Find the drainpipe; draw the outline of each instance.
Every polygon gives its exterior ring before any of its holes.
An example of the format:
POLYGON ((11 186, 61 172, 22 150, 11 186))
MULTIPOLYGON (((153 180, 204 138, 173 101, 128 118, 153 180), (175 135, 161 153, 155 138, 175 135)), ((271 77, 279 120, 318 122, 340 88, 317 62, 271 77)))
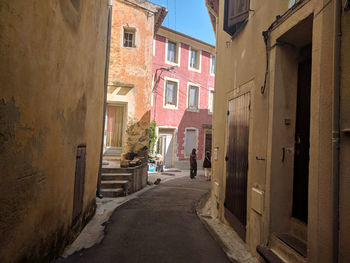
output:
POLYGON ((332 155, 333 171, 333 262, 338 262, 339 246, 339 159, 340 137, 340 70, 341 26, 341 7, 342 5, 341 0, 334 0, 334 30, 333 55, 334 59, 333 64, 333 108, 333 120, 332 143, 332 149, 333 157, 332 155))
POLYGON ((102 133, 101 147, 100 156, 100 163, 99 167, 97 185, 96 196, 100 198, 104 198, 100 191, 101 185, 102 164, 103 160, 104 137, 104 131, 106 118, 107 100, 108 80, 109 68, 110 48, 111 36, 112 18, 113 4, 113 0, 108 0, 108 21, 107 38, 106 57, 105 68, 104 89, 104 101, 103 112, 102 133))

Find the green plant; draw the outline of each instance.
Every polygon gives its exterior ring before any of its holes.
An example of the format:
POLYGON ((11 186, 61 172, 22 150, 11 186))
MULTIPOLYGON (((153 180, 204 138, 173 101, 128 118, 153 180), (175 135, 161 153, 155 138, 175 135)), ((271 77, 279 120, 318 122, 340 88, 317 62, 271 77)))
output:
POLYGON ((149 132, 149 151, 150 153, 154 153, 154 151, 156 140, 156 122, 157 121, 153 120, 150 125, 149 132))

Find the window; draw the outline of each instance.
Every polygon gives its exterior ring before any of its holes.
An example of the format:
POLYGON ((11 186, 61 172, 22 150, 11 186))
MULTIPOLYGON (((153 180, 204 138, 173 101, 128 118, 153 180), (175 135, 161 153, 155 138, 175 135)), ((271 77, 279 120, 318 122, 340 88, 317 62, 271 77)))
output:
POLYGON ((165 97, 164 106, 171 108, 177 108, 178 87, 178 83, 174 81, 168 80, 166 80, 165 89, 165 97))
POLYGON ((196 148, 197 142, 197 130, 193 128, 187 128, 185 132, 185 156, 189 157, 191 155, 192 151, 192 149, 196 148))
POLYGON ((199 108, 199 86, 189 85, 188 88, 188 107, 186 107, 190 110, 198 110, 199 108))
POLYGON ((210 72, 211 75, 214 75, 215 73, 215 56, 211 56, 210 72))
POLYGON ((224 31, 225 31, 232 36, 241 28, 241 26, 246 19, 248 19, 249 15, 250 5, 250 0, 225 0, 224 19, 224 31))
POLYGON ((123 46, 126 47, 135 47, 135 30, 133 29, 128 28, 124 28, 124 33, 123 46))
POLYGON ((189 69, 193 69, 199 71, 200 70, 201 56, 201 52, 198 50, 194 49, 191 47, 190 46, 189 53, 189 69))
POLYGON ((179 64, 179 44, 175 42, 168 40, 167 41, 166 49, 167 47, 166 57, 166 62, 173 64, 179 64))
POLYGON ((214 95, 214 91, 215 90, 211 89, 209 91, 208 105, 208 109, 209 113, 212 113, 213 111, 213 103, 214 95))

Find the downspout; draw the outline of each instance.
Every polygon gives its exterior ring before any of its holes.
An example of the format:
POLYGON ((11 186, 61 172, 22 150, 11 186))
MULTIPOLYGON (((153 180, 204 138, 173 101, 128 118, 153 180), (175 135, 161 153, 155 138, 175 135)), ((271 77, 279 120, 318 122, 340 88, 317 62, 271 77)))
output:
POLYGON ((109 68, 110 48, 111 36, 112 18, 113 4, 113 0, 108 0, 108 22, 107 37, 106 58, 105 67, 104 88, 104 102, 103 111, 102 132, 102 136, 100 154, 100 163, 99 167, 97 185, 96 196, 100 198, 104 198, 100 191, 101 185, 102 164, 103 160, 104 137, 104 132, 106 117, 105 118, 107 106, 107 98, 108 82, 109 68))
POLYGON ((333 157, 332 155, 333 173, 333 262, 338 262, 339 246, 339 159, 340 137, 340 59, 341 37, 341 7, 342 5, 341 0, 334 0, 334 25, 333 60, 333 104, 333 118, 332 122, 333 127, 332 136, 332 149, 333 157))

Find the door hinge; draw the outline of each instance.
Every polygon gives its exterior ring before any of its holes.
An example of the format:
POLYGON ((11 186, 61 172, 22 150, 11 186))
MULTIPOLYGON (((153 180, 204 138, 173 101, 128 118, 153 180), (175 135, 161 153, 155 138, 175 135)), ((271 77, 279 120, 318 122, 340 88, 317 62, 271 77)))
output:
POLYGON ((227 112, 227 115, 231 114, 230 113, 229 109, 227 112))

